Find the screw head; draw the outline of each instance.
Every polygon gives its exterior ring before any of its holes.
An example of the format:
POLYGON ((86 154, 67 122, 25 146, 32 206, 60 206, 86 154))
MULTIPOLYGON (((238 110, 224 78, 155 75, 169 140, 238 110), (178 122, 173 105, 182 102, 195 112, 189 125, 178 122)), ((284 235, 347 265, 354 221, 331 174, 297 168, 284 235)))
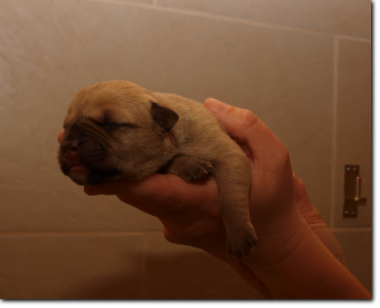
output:
POLYGON ((350 171, 351 169, 352 168, 348 167, 347 166, 346 171, 350 171))
POLYGON ((354 166, 353 171, 357 171, 357 167, 355 167, 354 166))
POLYGON ((344 212, 345 216, 348 216, 349 212, 347 211, 344 212))
POLYGON ((352 211, 351 213, 352 215, 356 215, 356 211, 352 211))

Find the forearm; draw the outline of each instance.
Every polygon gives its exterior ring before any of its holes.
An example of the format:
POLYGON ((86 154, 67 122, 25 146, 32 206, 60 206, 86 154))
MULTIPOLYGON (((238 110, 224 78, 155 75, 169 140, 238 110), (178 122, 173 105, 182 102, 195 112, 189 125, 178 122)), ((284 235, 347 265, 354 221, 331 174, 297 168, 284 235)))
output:
POLYGON ((303 239, 289 258, 270 268, 254 268, 254 271, 257 276, 264 284, 275 298, 312 299, 370 299, 371 295, 351 273, 340 263, 316 237, 312 232, 307 232, 303 239))

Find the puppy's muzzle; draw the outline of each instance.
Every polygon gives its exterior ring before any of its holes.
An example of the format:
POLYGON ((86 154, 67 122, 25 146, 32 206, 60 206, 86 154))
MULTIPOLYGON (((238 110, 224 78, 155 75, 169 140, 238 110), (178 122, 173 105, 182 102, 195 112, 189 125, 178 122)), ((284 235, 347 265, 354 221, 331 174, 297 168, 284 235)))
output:
POLYGON ((74 123, 72 126, 66 129, 62 142, 60 150, 60 162, 62 171, 67 175, 72 166, 81 166, 91 170, 97 170, 102 165, 107 155, 104 145, 102 143, 103 137, 93 128, 87 124, 81 123, 74 123))
POLYGON ((90 138, 86 137, 80 141, 75 140, 73 141, 66 141, 62 146, 62 148, 65 158, 71 162, 75 165, 82 165, 87 166, 88 164, 92 164, 100 162, 106 157, 106 152, 103 146, 99 143, 90 138))

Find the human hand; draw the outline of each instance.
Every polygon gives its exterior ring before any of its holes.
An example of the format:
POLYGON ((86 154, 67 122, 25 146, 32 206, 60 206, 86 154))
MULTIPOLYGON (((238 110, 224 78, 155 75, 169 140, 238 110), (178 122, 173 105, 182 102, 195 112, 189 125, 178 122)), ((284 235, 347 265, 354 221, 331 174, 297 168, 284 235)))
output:
POLYGON ((347 268, 347 264, 342 250, 337 240, 332 232, 324 222, 321 217, 317 209, 313 205, 306 190, 305 186, 302 180, 300 179, 293 172, 293 181, 296 203, 299 210, 304 219, 312 231, 328 250, 347 268))
MULTIPOLYGON (((252 267, 270 267, 288 257, 302 239, 307 230, 305 221, 309 222, 319 234, 326 234, 325 229, 312 218, 316 218, 315 212, 305 195, 306 191, 292 173, 288 152, 282 144, 264 124, 249 111, 227 106, 209 98, 205 103, 206 108, 213 109, 214 113, 226 127, 230 134, 241 146, 251 159, 252 163, 252 186, 250 202, 251 217, 259 238, 257 245, 253 249, 250 256, 252 267), (300 212, 306 216, 305 220, 301 217, 300 212), (296 205, 298 195, 299 211, 296 205), (295 187, 295 196, 293 190, 293 182, 295 187)), ((272 296, 263 284, 243 262, 231 259, 225 252, 225 230, 219 213, 218 200, 218 188, 216 182, 213 178, 207 178, 201 181, 189 183, 178 177, 171 175, 160 175, 156 174, 142 181, 121 181, 85 187, 85 192, 90 195, 105 194, 114 194, 121 200, 159 218, 164 226, 164 235, 170 242, 194 246, 203 249, 233 266, 247 281, 267 297, 272 296)))

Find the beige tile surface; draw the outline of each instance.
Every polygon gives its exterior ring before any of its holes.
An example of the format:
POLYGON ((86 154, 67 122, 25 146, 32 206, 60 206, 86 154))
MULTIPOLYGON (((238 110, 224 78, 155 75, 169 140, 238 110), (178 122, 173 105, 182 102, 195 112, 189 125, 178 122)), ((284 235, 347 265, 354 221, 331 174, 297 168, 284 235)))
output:
POLYGON ((360 0, 332 0, 316 1, 294 0, 226 0, 222 1, 218 0, 157 0, 157 3, 162 6, 195 11, 252 20, 280 25, 335 33, 370 38, 371 34, 371 2, 360 0))
POLYGON ((337 118, 336 166, 335 211, 335 218, 334 222, 335 226, 344 227, 350 227, 355 226, 366 227, 371 226, 372 215, 371 204, 372 184, 371 180, 372 172, 372 156, 371 151, 372 147, 371 132, 372 123, 371 96, 371 44, 346 40, 339 40, 338 91, 337 118), (343 218, 344 186, 344 164, 349 164, 360 165, 360 174, 362 178, 362 196, 367 198, 367 205, 358 207, 358 218, 343 218))
POLYGON ((352 229, 352 230, 347 229, 343 229, 339 230, 335 229, 333 232, 340 244, 343 250, 347 263, 348 267, 351 272, 363 285, 368 291, 372 292, 372 232, 369 230, 352 229))
POLYGON ((140 294, 142 249, 143 243, 141 235, 77 235, 46 235, 0 235, 0 298, 5 299, 140 299, 140 294))
POLYGON ((144 4, 153 4, 154 0, 120 0, 118 1, 132 2, 144 4))
POLYGON ((84 231, 141 231, 162 230, 162 225, 158 219, 143 212, 127 204, 122 203, 114 196, 96 196, 89 197, 83 193, 83 188, 79 187, 67 180, 62 182, 60 175, 54 177, 46 175, 50 181, 43 186, 39 186, 40 182, 35 185, 27 185, 24 183, 20 185, 2 184, 0 186, 1 195, 0 196, 1 212, 0 221, 0 231, 65 231, 69 230, 84 231))
MULTIPOLYGON (((32 223, 40 229, 50 229, 52 224, 68 230, 105 229, 137 230, 125 217, 130 213, 91 205, 103 204, 103 200, 83 196, 77 186, 68 184, 68 179, 60 175, 56 159, 57 144, 56 137, 64 117, 69 99, 83 86, 104 80, 125 79, 138 83, 154 91, 173 92, 201 101, 209 97, 214 97, 235 105, 250 109, 257 113, 280 138, 289 149, 295 171, 305 181, 313 201, 327 221, 329 217, 328 203, 330 184, 332 72, 332 39, 324 36, 267 28, 197 16, 139 7, 130 4, 83 1, 44 1, 7 0, 0 2, 2 24, 7 26, 1 28, 0 65, 2 69, 0 96, 1 105, 0 122, 2 131, 8 133, 0 141, 2 149, 1 160, 5 166, 1 174, 0 189, 5 192, 1 206, 6 208, 5 229, 34 229, 26 219, 15 220, 19 213, 32 212, 50 213, 49 219, 40 219, 38 213, 31 214, 37 219, 32 223), (53 213, 51 205, 57 203, 61 204, 59 217, 53 213), (98 227, 89 219, 79 218, 88 216, 100 221, 98 227), (22 193, 18 197, 13 194, 19 187, 22 193), (65 217, 65 225, 60 221, 60 217, 65 217)), ((142 231, 161 228, 156 221, 136 213, 142 231)), ((113 206, 121 208, 116 201, 113 206)))
POLYGON ((250 287, 231 267, 209 255, 203 251, 194 248, 168 243, 161 234, 154 234, 147 237, 147 251, 146 264, 144 278, 144 298, 151 299, 262 299, 263 297, 255 290, 250 287))

